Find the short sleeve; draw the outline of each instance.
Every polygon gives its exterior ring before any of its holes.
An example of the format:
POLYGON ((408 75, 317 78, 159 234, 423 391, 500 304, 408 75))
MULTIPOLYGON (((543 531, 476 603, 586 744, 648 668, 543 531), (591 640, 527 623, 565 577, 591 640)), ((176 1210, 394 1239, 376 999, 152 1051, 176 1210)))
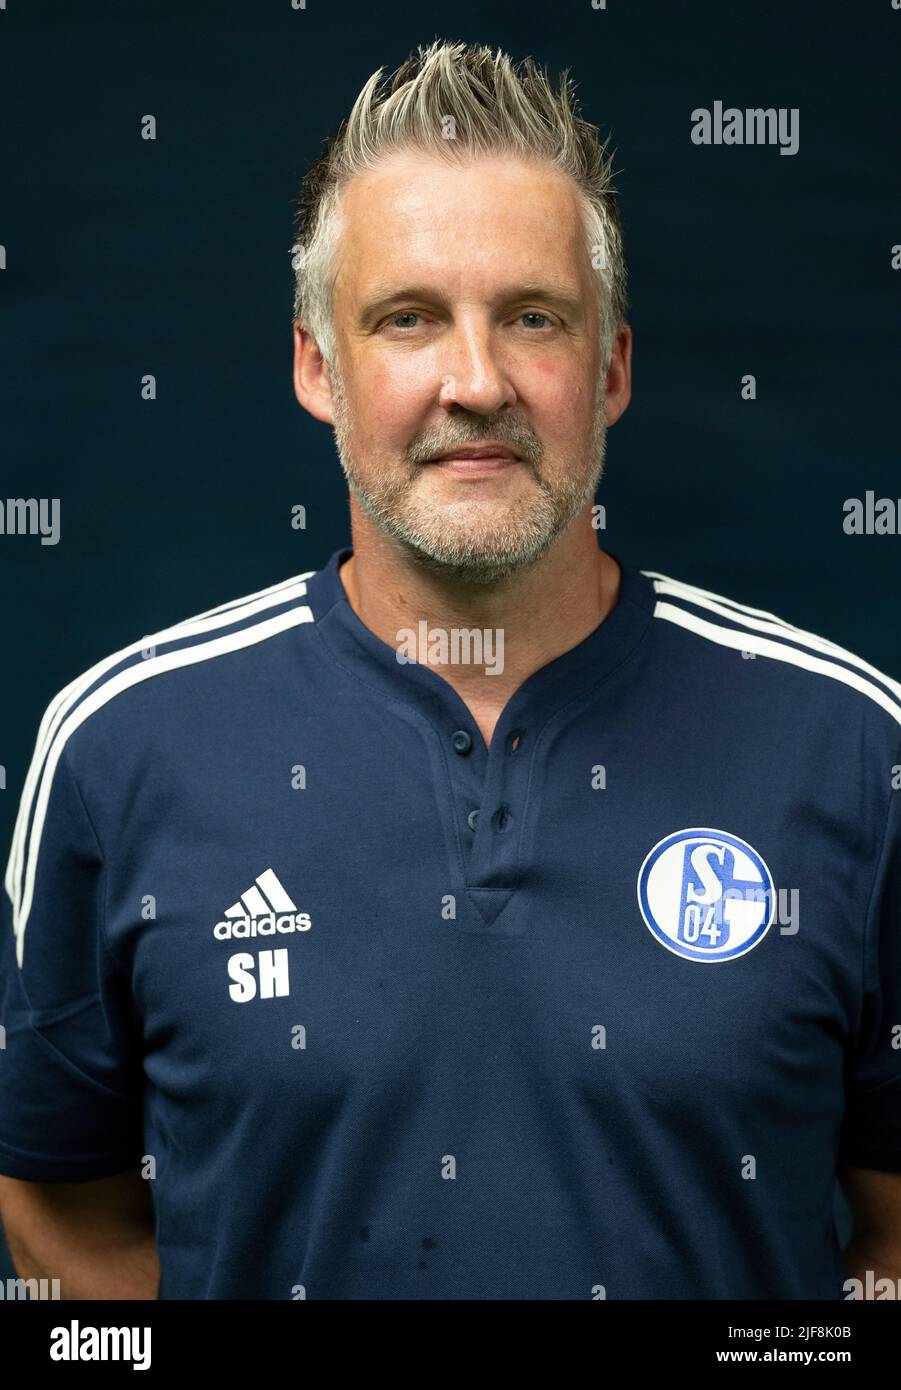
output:
POLYGON ((901 1171, 901 788, 891 790, 885 837, 875 876, 866 922, 862 1002, 858 1035, 846 1069, 846 1108, 838 1161, 855 1166, 890 1171, 901 1171))
MULTIPOLYGON (((12 855, 5 891, 0 894, 0 1127, 0 1174, 31 1181, 80 1181, 110 1176, 139 1161, 142 1151, 142 1073, 139 1037, 126 970, 110 955, 102 932, 104 868, 100 846, 63 750, 53 771, 43 816, 36 796, 39 837, 30 837, 34 879, 22 934, 22 889, 27 878, 28 856, 23 857, 18 872, 12 855), (21 937, 21 962, 16 938, 21 937)), ((32 806, 30 832, 37 814, 32 806)))

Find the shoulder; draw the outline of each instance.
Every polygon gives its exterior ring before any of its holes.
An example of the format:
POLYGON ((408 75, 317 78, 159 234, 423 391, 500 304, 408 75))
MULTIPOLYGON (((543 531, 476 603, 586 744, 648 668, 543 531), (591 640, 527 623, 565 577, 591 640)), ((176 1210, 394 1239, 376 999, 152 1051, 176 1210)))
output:
POLYGON ((157 744, 161 730, 172 736, 177 718, 189 726, 201 718, 217 696, 221 704, 223 681, 246 682, 248 678, 246 660, 259 663, 262 653, 280 649, 279 637, 313 623, 314 615, 306 601, 308 582, 316 572, 308 571, 139 637, 86 669, 55 694, 46 707, 39 726, 20 801, 5 882, 11 897, 16 876, 22 871, 26 837, 38 844, 47 806, 56 784, 61 759, 78 779, 79 762, 93 767, 100 782, 140 757, 138 750, 157 744))
POLYGON ((305 572, 260 590, 231 600, 140 637, 91 666, 58 692, 47 708, 41 728, 46 737, 52 729, 56 738, 71 739, 77 730, 106 709, 112 713, 122 697, 135 690, 150 697, 165 685, 168 689, 181 671, 197 677, 191 688, 196 691, 204 681, 217 686, 234 667, 233 659, 264 644, 274 642, 282 633, 313 622, 313 613, 306 602, 307 582, 316 571, 305 572))
POLYGON ((746 659, 773 693, 781 690, 788 698, 805 700, 809 711, 821 710, 835 717, 853 715, 876 727, 894 747, 901 738, 901 683, 854 652, 823 636, 793 624, 776 614, 652 570, 640 570, 648 588, 655 628, 674 634, 691 659, 716 667, 721 674, 736 671, 735 656, 746 659))
POLYGON ((231 666, 230 658, 278 638, 284 632, 313 621, 313 614, 306 602, 307 582, 315 572, 310 570, 259 591, 224 602, 218 606, 142 636, 93 665, 57 694, 48 709, 54 711, 54 720, 63 715, 70 731, 131 690, 155 691, 164 679, 190 669, 212 682, 220 681, 231 666))

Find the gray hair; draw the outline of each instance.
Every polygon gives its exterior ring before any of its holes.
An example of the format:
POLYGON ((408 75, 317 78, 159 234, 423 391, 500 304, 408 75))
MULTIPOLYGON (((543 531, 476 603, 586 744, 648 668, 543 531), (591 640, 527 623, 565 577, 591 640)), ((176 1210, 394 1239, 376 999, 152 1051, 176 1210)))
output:
POLYGON ((294 317, 312 335, 330 369, 335 363, 336 345, 332 307, 333 265, 340 229, 340 192, 348 181, 396 150, 422 150, 459 166, 482 154, 548 162, 574 179, 580 193, 587 251, 598 277, 603 377, 607 371, 617 330, 626 318, 628 303, 621 220, 605 143, 599 141, 597 128, 580 117, 567 71, 562 75, 558 94, 530 57, 517 66, 499 49, 437 41, 409 56, 392 77, 382 80, 382 67, 365 83, 351 110, 305 176, 299 196, 292 264, 295 274, 294 317))

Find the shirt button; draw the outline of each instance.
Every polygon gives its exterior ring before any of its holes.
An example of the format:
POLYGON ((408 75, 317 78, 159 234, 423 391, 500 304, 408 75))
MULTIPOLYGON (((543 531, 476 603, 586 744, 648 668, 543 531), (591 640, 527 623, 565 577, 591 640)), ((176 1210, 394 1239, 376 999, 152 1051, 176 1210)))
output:
POLYGON ((457 729, 452 736, 452 746, 458 754, 465 755, 471 750, 473 740, 469 732, 464 729, 457 729))
POLYGON ((474 809, 469 813, 467 818, 469 826, 473 831, 476 829, 479 813, 478 809, 474 809))

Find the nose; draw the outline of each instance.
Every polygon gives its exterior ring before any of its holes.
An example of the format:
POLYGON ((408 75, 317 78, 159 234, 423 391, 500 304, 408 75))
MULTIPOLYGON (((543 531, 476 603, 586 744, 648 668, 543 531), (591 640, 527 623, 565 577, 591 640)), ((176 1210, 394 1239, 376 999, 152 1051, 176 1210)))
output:
POLYGON ((446 342, 447 350, 442 362, 443 371, 439 403, 448 410, 455 405, 475 413, 492 414, 504 406, 514 404, 518 397, 500 354, 490 326, 484 323, 465 322, 455 326, 453 333, 446 342))

